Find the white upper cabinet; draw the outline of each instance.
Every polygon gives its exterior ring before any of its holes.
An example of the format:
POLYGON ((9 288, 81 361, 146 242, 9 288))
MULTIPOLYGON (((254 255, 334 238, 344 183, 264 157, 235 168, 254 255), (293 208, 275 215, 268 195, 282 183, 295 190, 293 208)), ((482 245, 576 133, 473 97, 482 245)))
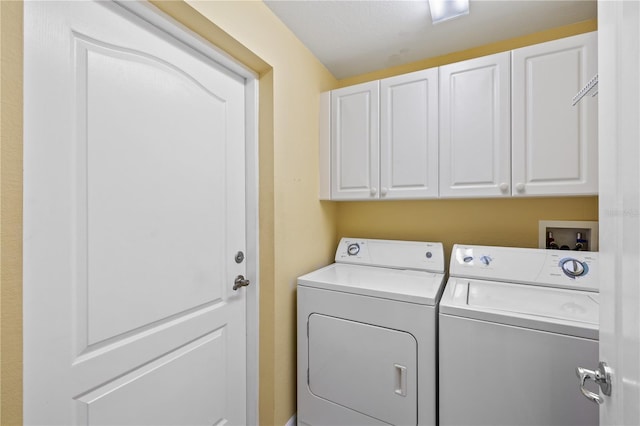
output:
POLYGON ((326 96, 321 97, 321 125, 326 128, 329 117, 331 131, 330 142, 321 142, 320 162, 326 165, 326 158, 330 158, 330 185, 326 185, 326 178, 321 178, 321 199, 341 200, 438 198, 438 69, 430 69, 382 80, 348 87, 331 91, 331 111, 327 111, 326 96), (330 153, 321 149, 326 145, 330 145, 330 153), (328 197, 326 187, 331 189, 328 197))
POLYGON ((331 199, 338 200, 356 200, 378 198, 379 168, 379 81, 374 81, 331 91, 331 199))
POLYGON ((440 67, 440 197, 492 197, 509 196, 511 179, 510 136, 510 52, 505 52, 440 67))
POLYGON ((573 107, 572 98, 597 72, 597 33, 593 32, 517 49, 512 52, 512 105, 513 109, 512 126, 512 150, 513 196, 524 196, 598 194, 597 168, 597 99, 585 98, 573 107))
POLYGON ((462 198, 529 196, 592 195, 598 192, 597 99, 587 97, 572 107, 572 98, 597 72, 597 33, 593 32, 443 66, 343 88, 320 95, 320 198, 335 200, 462 198))
POLYGON ((434 68, 381 80, 380 85, 381 92, 380 115, 380 199, 438 198, 438 70, 434 68))

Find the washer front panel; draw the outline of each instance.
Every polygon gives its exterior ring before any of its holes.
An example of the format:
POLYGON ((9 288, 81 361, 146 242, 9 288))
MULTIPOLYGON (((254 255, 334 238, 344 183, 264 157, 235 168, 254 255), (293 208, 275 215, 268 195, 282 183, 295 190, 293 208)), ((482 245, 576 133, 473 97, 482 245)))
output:
POLYGON ((439 353, 439 426, 477 425, 525 425, 532 426, 549 425, 598 426, 598 406, 583 396, 579 390, 575 373, 576 366, 598 365, 598 341, 458 317, 440 314, 439 353))

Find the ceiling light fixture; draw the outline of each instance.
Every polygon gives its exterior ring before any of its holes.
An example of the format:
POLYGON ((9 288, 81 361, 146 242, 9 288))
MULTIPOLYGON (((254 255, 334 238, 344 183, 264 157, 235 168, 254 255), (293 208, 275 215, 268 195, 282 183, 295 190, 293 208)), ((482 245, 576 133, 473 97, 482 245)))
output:
POLYGON ((458 17, 469 14, 469 0, 429 0, 430 10, 433 24, 437 24, 458 17))

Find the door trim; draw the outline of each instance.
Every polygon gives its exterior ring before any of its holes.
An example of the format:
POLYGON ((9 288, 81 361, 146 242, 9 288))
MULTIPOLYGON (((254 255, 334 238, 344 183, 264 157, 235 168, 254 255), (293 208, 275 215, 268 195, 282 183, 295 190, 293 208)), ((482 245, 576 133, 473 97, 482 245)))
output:
POLYGON ((186 45, 192 48, 245 79, 245 148, 246 186, 245 190, 246 220, 246 263, 247 276, 253 283, 246 288, 246 325, 247 329, 246 354, 247 424, 258 424, 259 382, 259 255, 259 207, 258 198, 259 194, 258 119, 258 98, 259 90, 257 74, 168 15, 146 1, 132 1, 114 0, 120 6, 162 30, 186 45))

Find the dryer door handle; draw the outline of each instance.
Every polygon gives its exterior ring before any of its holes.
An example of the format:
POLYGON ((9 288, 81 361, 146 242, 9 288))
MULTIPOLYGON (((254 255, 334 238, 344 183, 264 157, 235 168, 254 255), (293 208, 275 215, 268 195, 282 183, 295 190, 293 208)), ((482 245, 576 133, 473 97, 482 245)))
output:
POLYGON ((406 397, 407 393, 407 368, 404 366, 398 364, 394 364, 395 382, 395 388, 394 392, 398 395, 406 397))

